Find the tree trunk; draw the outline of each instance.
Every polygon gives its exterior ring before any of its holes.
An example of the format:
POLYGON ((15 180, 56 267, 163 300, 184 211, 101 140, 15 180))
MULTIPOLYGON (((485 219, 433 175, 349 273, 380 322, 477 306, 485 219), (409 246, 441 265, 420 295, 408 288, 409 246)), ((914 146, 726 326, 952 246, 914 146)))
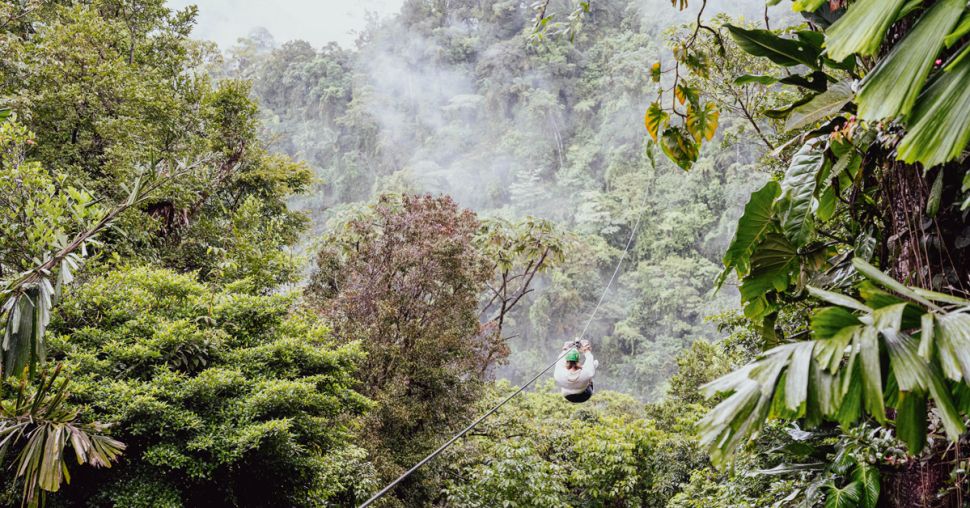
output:
POLYGON ((954 508, 964 506, 966 479, 963 475, 958 483, 951 480, 951 473, 963 457, 960 452, 961 446, 951 446, 946 440, 939 440, 934 446, 926 451, 919 457, 897 467, 881 467, 882 486, 878 506, 888 508, 904 507, 909 508, 954 508))
POLYGON ((881 184, 886 229, 883 258, 887 261, 887 268, 893 277, 909 285, 964 296, 968 293, 968 274, 970 270, 970 228, 963 213, 959 209, 962 178, 967 168, 951 165, 933 169, 924 177, 920 168, 894 161, 881 184), (943 174, 940 210, 932 217, 927 214, 927 204, 934 180, 943 174))
MULTIPOLYGON (((933 169, 924 177, 920 167, 890 161, 880 183, 883 217, 886 228, 881 256, 890 275, 908 285, 957 295, 966 296, 970 266, 970 231, 965 214, 959 211, 962 177, 967 168, 954 165, 933 169), (936 215, 931 218, 926 211, 933 183, 941 171, 943 176, 941 206, 936 215)), ((930 508, 962 506, 967 484, 965 476, 955 483, 950 476, 962 458, 959 454, 960 446, 952 446, 944 439, 937 439, 938 443, 904 465, 882 467, 882 490, 879 506, 890 508, 930 508)))

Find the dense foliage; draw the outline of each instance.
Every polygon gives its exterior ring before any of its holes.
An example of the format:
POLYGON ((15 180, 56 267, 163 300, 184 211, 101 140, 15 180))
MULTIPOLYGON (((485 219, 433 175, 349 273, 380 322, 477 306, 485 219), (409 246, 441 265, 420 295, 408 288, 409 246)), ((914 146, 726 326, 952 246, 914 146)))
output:
MULTIPOLYGON (((645 4, 624 0, 597 1, 572 38, 556 35, 534 42, 533 12, 522 2, 407 2, 398 16, 367 28, 354 51, 331 45, 317 50, 303 40, 277 44, 267 32, 257 32, 228 51, 220 73, 253 79, 253 90, 264 110, 265 132, 279 150, 306 161, 322 181, 310 195, 293 202, 311 216, 319 230, 348 203, 370 200, 385 192, 443 192, 488 218, 543 217, 579 235, 575 245, 567 246, 565 266, 538 277, 544 289, 528 296, 506 322, 509 348, 515 352, 501 374, 520 380, 544 363, 550 344, 560 343, 581 331, 639 216, 644 217, 623 271, 590 330, 603 360, 611 365, 601 373, 603 383, 646 399, 662 396, 665 381, 675 370, 674 355, 697 338, 717 336, 704 317, 727 309, 732 303, 731 291, 709 295, 744 196, 764 179, 751 165, 762 147, 740 112, 725 110, 719 118, 723 135, 705 151, 693 172, 687 174, 659 157, 652 165, 636 112, 651 94, 650 64, 669 53, 664 32, 673 24, 691 19, 659 0, 645 4)), ((723 7, 737 15, 760 16, 760 1, 723 7)), ((551 16, 573 11, 568 2, 555 2, 546 9, 551 16)), ((770 97, 763 94, 751 106, 751 115, 771 106, 770 97)))
MULTIPOLYGON (((794 2, 793 7, 813 23, 780 33, 729 24, 722 30, 699 23, 676 57, 678 64, 689 68, 697 88, 676 93, 698 108, 707 76, 690 65, 709 55, 701 40, 708 37, 719 52, 724 30, 745 53, 772 61, 775 68, 770 74, 737 76, 735 84, 784 84, 797 90, 800 97, 787 106, 764 114, 785 119, 785 143, 773 152, 784 156, 788 166, 750 197, 725 257, 720 283, 730 274, 737 276, 745 317, 762 329, 764 352, 753 362, 705 387, 706 393, 729 395, 700 422, 701 441, 710 447, 715 462, 722 463, 772 418, 794 420, 811 429, 842 428, 835 439, 842 450, 822 470, 842 472, 854 467, 853 478, 829 484, 822 496, 817 488, 796 489, 791 497, 833 506, 916 506, 960 504, 965 489, 960 451, 968 414, 965 360, 970 320, 967 310, 968 243, 960 239, 967 233, 967 168, 963 160, 970 136, 965 118, 968 95, 964 73, 969 52, 966 2, 794 2), (906 446, 904 457, 865 454, 851 445, 853 428, 870 424, 906 446), (927 435, 957 444, 954 454, 927 435)), ((647 112, 647 128, 659 116, 657 102, 647 112)))
POLYGON ((371 406, 369 401, 355 391, 353 372, 364 356, 358 344, 337 345, 326 326, 312 315, 292 311, 295 295, 258 296, 230 288, 221 290, 167 270, 119 267, 71 292, 60 306, 50 347, 51 358, 64 362, 72 376, 72 401, 84 408, 83 417, 113 422, 112 436, 127 444, 122 465, 108 470, 77 472, 72 485, 58 501, 68 505, 87 503, 121 506, 222 506, 243 503, 249 506, 317 505, 345 489, 367 487, 368 473, 354 463, 363 459, 364 451, 348 442, 354 428, 353 417, 371 406))
POLYGON ((964 0, 751 0, 717 13, 715 1, 648 1, 408 1, 394 18, 372 21, 353 48, 277 42, 262 30, 223 53, 191 37, 197 9, 170 10, 162 0, 22 1, 0 3, 0 376, 0 504, 40 506, 356 506, 510 391, 510 383, 548 364, 559 343, 586 330, 601 364, 592 401, 568 405, 549 382, 521 395, 381 500, 382 506, 832 506, 962 506, 967 487, 965 448, 970 407, 969 178, 964 156, 970 137, 970 13, 964 0))

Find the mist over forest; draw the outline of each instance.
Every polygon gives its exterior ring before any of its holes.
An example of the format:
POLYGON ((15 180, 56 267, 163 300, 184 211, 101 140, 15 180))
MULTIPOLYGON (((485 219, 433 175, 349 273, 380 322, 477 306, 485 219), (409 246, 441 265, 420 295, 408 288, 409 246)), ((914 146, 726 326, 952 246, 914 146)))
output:
MULTIPOLYGON (((309 242, 347 209, 387 192, 444 194, 484 216, 514 219, 531 216, 552 220, 580 240, 567 257, 569 265, 536 281, 535 290, 507 324, 511 354, 497 374, 518 382, 548 360, 562 342, 578 335, 608 280, 639 214, 645 217, 629 257, 589 332, 602 354, 601 385, 649 400, 659 395, 675 369, 674 356, 696 339, 713 339, 717 328, 707 320, 735 306, 738 294, 729 286, 715 295, 712 286, 746 195, 765 178, 750 166, 764 149, 740 121, 725 114, 726 140, 705 152, 696 170, 688 174, 662 159, 654 169, 648 158, 640 111, 656 92, 648 71, 653 62, 672 58, 667 36, 696 14, 670 9, 667 0, 596 2, 572 41, 562 36, 534 42, 528 29, 536 13, 524 2, 446 4, 407 2, 398 15, 383 21, 373 20, 351 50, 334 45, 316 48, 303 41, 279 41, 262 29, 225 50, 222 73, 253 80, 254 94, 263 109, 263 136, 272 148, 308 164, 320 181, 303 197, 292 200, 297 209, 308 212, 313 222, 309 242)), ((763 23, 765 8, 759 0, 712 2, 704 16, 727 12, 734 18, 763 23)), ((793 18, 789 10, 777 7, 767 12, 779 27, 793 18)), ((548 9, 564 18, 574 6, 568 2, 552 2, 548 9)))

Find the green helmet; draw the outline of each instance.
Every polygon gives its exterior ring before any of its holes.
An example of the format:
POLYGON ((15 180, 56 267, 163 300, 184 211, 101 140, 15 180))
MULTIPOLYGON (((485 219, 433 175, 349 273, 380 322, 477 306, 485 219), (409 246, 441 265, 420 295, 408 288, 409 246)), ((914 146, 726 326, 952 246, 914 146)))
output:
POLYGON ((566 361, 573 362, 578 362, 580 359, 580 352, 574 348, 567 352, 565 356, 566 361))

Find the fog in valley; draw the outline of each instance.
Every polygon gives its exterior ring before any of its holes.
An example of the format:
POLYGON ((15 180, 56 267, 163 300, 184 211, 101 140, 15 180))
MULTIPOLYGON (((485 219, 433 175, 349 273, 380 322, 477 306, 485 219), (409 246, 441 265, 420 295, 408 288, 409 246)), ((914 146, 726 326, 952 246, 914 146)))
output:
MULTIPOLYGON (((575 25, 573 38, 557 33, 570 25, 563 21, 541 40, 533 36, 534 10, 525 1, 405 2, 397 13, 371 13, 353 43, 316 44, 259 27, 223 50, 222 76, 253 79, 253 94, 264 108, 264 137, 274 149, 306 162, 320 180, 311 193, 292 202, 313 219, 312 233, 302 244, 310 247, 343 212, 386 192, 446 194, 485 217, 542 217, 583 239, 584 247, 568 254, 566 265, 543 275, 507 327, 511 354, 497 375, 517 381, 548 359, 562 342, 578 334, 607 281, 638 215, 644 219, 631 252, 588 333, 602 355, 602 384, 649 400, 663 392, 665 380, 675 371, 674 355, 698 338, 713 338, 715 327, 708 319, 737 303, 731 286, 715 294, 710 290, 744 198, 764 177, 749 167, 763 148, 741 122, 727 114, 721 117, 732 143, 706 149, 697 167, 688 174, 660 156, 654 169, 649 160, 641 113, 657 93, 648 71, 654 62, 672 59, 667 36, 696 17, 696 10, 677 11, 665 0, 597 0, 575 25)), ((736 22, 781 24, 792 19, 788 8, 764 9, 762 0, 711 2, 704 14, 706 20, 727 11, 736 22)), ((571 2, 552 1, 547 9, 564 21, 575 8, 571 2)), ((202 4, 199 9, 226 12, 226 6, 202 4)))

